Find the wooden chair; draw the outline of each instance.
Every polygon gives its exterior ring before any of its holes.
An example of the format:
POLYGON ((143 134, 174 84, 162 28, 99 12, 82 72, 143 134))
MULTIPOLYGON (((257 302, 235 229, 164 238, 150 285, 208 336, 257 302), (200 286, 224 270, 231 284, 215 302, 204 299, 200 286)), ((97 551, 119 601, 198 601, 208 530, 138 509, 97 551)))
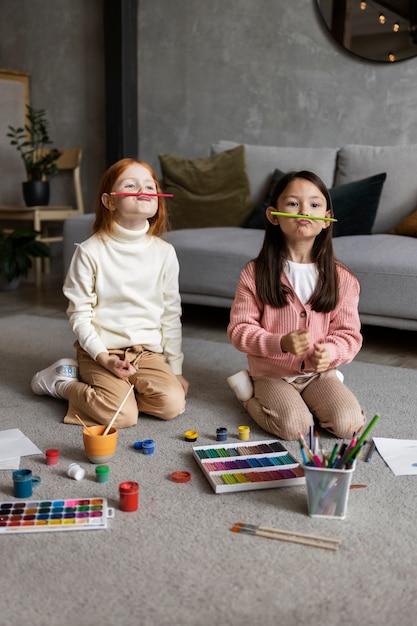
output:
MULTIPOLYGON (((19 221, 30 222, 33 229, 41 233, 38 238, 45 243, 50 243, 63 241, 62 229, 64 221, 71 217, 83 214, 84 210, 80 176, 80 166, 82 155, 82 150, 78 148, 60 149, 62 153, 57 162, 58 172, 57 177, 63 172, 72 172, 72 177, 74 196, 74 205, 53 205, 28 207, 24 206, 0 205, 0 221, 15 222, 19 221), (57 223, 61 223, 61 234, 50 233, 50 226, 57 223)), ((42 271, 42 259, 34 258, 35 280, 36 287, 41 285, 42 271)), ((47 274, 50 269, 49 259, 44 259, 44 269, 47 274)))

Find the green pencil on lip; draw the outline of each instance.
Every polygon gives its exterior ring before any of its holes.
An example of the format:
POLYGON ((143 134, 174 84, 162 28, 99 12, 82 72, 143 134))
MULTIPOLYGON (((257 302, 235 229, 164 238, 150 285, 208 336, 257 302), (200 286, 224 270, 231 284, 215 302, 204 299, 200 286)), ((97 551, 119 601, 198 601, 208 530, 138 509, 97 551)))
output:
POLYGON ((313 216, 301 214, 297 214, 287 213, 283 212, 271 211, 271 215, 275 215, 292 218, 301 218, 314 220, 318 220, 332 222, 337 222, 337 219, 328 217, 323 217, 313 216))
POLYGON ((376 414, 371 421, 361 436, 358 440, 355 446, 351 451, 346 460, 345 463, 349 463, 349 462, 355 455, 361 446, 365 439, 376 423, 379 420, 380 416, 379 414, 376 414))

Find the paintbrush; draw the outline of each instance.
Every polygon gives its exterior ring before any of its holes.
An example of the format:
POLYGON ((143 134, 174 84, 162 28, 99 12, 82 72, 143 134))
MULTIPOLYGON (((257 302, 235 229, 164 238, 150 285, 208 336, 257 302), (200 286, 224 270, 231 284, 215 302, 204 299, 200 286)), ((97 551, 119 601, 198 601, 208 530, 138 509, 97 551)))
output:
POLYGON ((102 436, 106 436, 113 425, 119 414, 125 403, 126 402, 131 391, 134 387, 134 385, 131 385, 125 397, 111 420, 104 431, 102 436))
POLYGON ((285 213, 286 212, 271 211, 271 215, 275 215, 284 217, 295 218, 314 220, 326 221, 331 222, 337 222, 338 220, 334 218, 328 217, 321 217, 301 214, 285 213))
POLYGON ((133 192, 111 192, 110 195, 125 196, 131 196, 162 197, 173 197, 173 194, 153 193, 139 192, 141 193, 133 192))
POLYGON ((234 532, 241 532, 262 537, 306 545, 331 550, 338 550, 341 542, 340 540, 314 535, 289 531, 262 526, 257 526, 240 522, 239 522, 230 529, 234 532))
POLYGON ((83 426, 87 431, 88 431, 90 427, 85 424, 85 423, 78 414, 75 414, 75 416, 78 420, 83 426))

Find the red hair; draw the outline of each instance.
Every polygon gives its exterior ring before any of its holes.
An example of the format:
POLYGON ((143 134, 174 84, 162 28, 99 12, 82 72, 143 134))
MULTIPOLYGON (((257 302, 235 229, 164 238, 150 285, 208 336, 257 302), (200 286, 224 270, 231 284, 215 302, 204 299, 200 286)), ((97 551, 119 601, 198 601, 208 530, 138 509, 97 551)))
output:
MULTIPOLYGON (((109 234, 113 231, 114 216, 114 212, 107 209, 103 203, 102 199, 102 195, 111 192, 117 180, 129 166, 136 164, 146 168, 150 174, 156 186, 157 193, 161 193, 161 188, 156 175, 152 168, 145 162, 138 159, 129 158, 125 158, 116 162, 107 169, 102 178, 99 186, 95 204, 95 221, 93 227, 93 234, 109 234)), ((148 235, 160 236, 164 233, 167 227, 167 212, 164 198, 158 196, 158 208, 156 214, 148 220, 150 225, 148 235)))

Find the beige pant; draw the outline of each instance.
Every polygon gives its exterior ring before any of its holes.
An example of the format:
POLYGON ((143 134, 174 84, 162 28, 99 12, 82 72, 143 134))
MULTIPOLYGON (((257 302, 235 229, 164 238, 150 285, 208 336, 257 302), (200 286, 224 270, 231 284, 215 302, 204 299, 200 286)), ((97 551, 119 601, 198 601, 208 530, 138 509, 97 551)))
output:
POLYGON ((64 419, 64 423, 79 424, 75 416, 76 412, 88 425, 99 424, 108 424, 125 397, 130 385, 134 384, 135 392, 130 394, 115 422, 115 428, 128 427, 137 424, 139 411, 167 420, 174 418, 185 410, 185 392, 162 354, 151 352, 138 345, 120 350, 109 350, 109 354, 116 354, 122 359, 128 359, 137 370, 128 380, 119 378, 97 363, 76 342, 80 382, 71 384, 67 389, 68 411, 64 419))
POLYGON ((341 438, 350 438, 365 422, 365 416, 355 396, 339 379, 334 368, 308 378, 300 377, 290 383, 281 378, 271 377, 261 377, 253 379, 254 387, 254 397, 249 400, 246 406, 249 413, 256 423, 263 429, 284 440, 297 440, 300 432, 306 434, 316 418, 320 426, 341 438))

